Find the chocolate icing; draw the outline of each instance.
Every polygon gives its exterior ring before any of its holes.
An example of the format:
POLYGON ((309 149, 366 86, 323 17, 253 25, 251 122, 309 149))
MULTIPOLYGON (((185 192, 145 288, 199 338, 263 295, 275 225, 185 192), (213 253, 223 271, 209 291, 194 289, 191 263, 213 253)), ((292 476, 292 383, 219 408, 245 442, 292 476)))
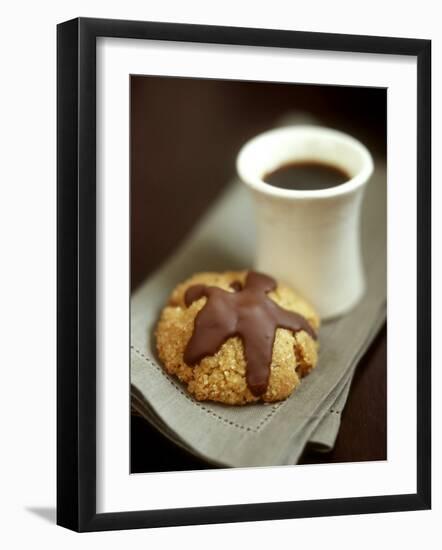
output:
POLYGON ((249 389, 256 396, 264 394, 267 389, 270 373, 273 345, 277 328, 283 328, 295 332, 303 330, 316 339, 316 333, 303 316, 281 308, 266 295, 277 287, 275 280, 267 275, 251 271, 247 275, 245 287, 237 280, 230 285, 235 292, 229 292, 219 288, 200 284, 189 287, 185 294, 186 307, 202 297, 207 297, 207 302, 196 316, 193 333, 184 352, 184 362, 189 365, 195 365, 205 357, 214 355, 228 338, 239 336, 243 342, 246 362, 246 378, 249 389))

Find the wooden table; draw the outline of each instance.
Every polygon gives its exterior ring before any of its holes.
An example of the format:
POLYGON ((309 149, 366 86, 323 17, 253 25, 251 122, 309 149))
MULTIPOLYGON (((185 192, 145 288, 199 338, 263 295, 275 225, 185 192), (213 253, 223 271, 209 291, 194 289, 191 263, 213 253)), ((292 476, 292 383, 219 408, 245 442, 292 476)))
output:
MULTIPOLYGON (((273 126, 284 116, 295 111, 307 112, 325 125, 344 130, 365 142, 375 156, 386 158, 386 95, 384 90, 322 86, 297 86, 277 84, 149 77, 132 77, 131 100, 131 282, 133 290, 179 245, 206 209, 219 195, 235 174, 235 156, 240 146, 252 136, 273 126)), ((342 462, 386 459, 386 328, 384 328, 360 363, 342 417, 342 424, 334 450, 326 454, 314 453, 307 448, 300 463, 342 462)), ((175 446, 139 417, 133 417, 131 454, 132 472, 199 469, 210 467, 175 446)))

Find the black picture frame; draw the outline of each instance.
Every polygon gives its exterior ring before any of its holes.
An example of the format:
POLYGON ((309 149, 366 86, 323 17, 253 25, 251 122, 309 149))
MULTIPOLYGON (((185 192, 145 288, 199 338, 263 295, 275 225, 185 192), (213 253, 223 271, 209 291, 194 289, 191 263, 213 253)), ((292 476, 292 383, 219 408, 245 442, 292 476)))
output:
POLYGON ((431 504, 431 203, 431 40, 331 34, 323 33, 84 18, 79 18, 58 24, 57 32, 57 328, 57 524, 73 530, 88 531, 234 522, 430 509, 431 504), (96 513, 96 185, 96 37, 110 37, 238 45, 294 48, 331 51, 405 55, 417 58, 417 323, 417 490, 415 494, 235 505, 109 513, 96 513))

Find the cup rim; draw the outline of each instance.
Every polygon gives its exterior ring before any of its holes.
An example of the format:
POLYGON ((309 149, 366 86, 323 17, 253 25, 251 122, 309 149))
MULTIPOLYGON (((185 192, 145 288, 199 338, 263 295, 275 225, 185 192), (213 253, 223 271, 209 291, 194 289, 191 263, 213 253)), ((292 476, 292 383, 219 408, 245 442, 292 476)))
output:
POLYGON ((372 156, 366 146, 356 139, 348 134, 332 128, 313 125, 294 125, 269 130, 259 134, 249 140, 241 147, 236 159, 236 166, 237 172, 243 182, 251 188, 256 191, 269 196, 287 199, 319 199, 336 197, 351 193, 365 184, 372 174, 374 167, 372 156), (281 138, 294 133, 305 133, 311 135, 315 134, 334 139, 346 144, 355 150, 362 157, 362 167, 357 174, 344 183, 339 185, 323 189, 309 190, 283 189, 267 183, 260 176, 251 174, 247 157, 250 153, 263 139, 281 138))

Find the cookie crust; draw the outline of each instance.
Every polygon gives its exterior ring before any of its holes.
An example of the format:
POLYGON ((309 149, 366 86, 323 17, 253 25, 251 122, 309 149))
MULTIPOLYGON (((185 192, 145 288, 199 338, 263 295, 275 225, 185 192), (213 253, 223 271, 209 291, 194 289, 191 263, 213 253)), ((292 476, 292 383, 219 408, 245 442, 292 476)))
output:
MULTIPOLYGON (((232 405, 241 405, 257 401, 272 402, 283 400, 289 396, 300 383, 300 379, 316 366, 318 357, 318 344, 307 332, 301 331, 294 334, 289 330, 277 328, 273 348, 270 376, 267 391, 261 396, 254 396, 248 388, 246 380, 246 365, 242 340, 238 337, 229 338, 215 355, 203 358, 196 366, 190 366, 185 363, 183 357, 186 346, 193 333, 194 321, 197 314, 205 305, 207 298, 203 297, 186 307, 184 297, 186 290, 193 285, 202 284, 209 286, 216 286, 230 292, 235 292, 230 285, 236 281, 245 282, 248 271, 232 271, 221 273, 206 272, 196 274, 176 287, 173 291, 166 306, 162 311, 155 333, 157 350, 160 359, 165 369, 169 374, 174 375, 186 385, 189 392, 199 401, 210 400, 232 405)), ((301 314, 316 331, 320 323, 317 314, 310 305, 286 285, 278 283, 277 288, 267 295, 282 308, 301 314)))

